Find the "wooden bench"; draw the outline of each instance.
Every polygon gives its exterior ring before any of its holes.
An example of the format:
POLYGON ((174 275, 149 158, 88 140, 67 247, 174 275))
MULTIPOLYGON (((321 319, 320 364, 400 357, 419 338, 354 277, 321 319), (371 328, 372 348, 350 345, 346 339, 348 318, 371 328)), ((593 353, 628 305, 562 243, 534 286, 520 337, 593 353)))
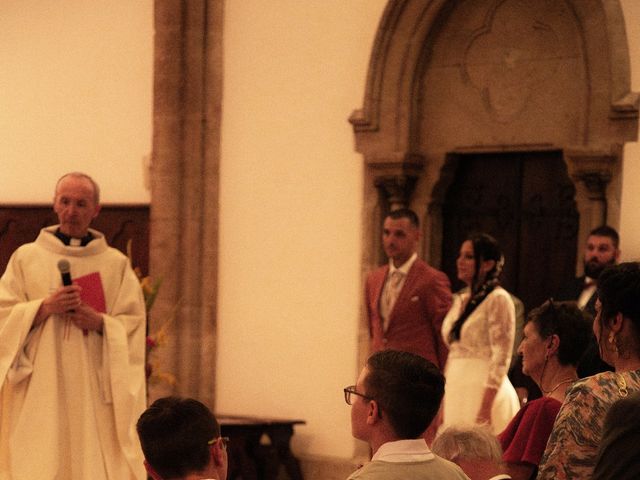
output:
POLYGON ((290 442, 294 432, 294 425, 305 424, 305 421, 296 419, 278 419, 242 416, 220 415, 216 414, 216 418, 220 424, 222 435, 230 438, 228 449, 229 467, 228 480, 234 480, 240 478, 244 480, 276 480, 282 466, 291 480, 304 480, 298 459, 291 453, 290 442))

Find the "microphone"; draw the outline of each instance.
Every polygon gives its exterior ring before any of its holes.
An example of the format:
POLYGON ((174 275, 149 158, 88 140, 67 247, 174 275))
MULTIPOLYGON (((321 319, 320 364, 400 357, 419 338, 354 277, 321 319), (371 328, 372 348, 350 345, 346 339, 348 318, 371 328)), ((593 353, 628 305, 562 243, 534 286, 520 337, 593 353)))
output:
POLYGON ((70 264, 68 260, 64 259, 60 259, 57 264, 57 266, 61 274, 62 282, 63 285, 66 286, 72 285, 72 280, 70 272, 70 264))
MULTIPOLYGON (((68 286, 72 285, 72 280, 70 272, 70 264, 68 260, 64 259, 60 259, 57 264, 59 270, 61 275, 62 283, 64 286, 68 286)), ((65 327, 65 338, 68 338, 69 332, 69 327, 68 323, 65 327)), ((83 329, 83 333, 86 337, 88 334, 88 330, 83 329)), ((71 314, 76 310, 70 310, 71 314)))

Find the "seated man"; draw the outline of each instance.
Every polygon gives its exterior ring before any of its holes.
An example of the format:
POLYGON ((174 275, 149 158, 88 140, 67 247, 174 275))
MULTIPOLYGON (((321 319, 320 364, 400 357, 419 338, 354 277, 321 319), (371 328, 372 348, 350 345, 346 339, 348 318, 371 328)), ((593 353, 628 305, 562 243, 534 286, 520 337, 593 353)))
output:
POLYGON ((168 397, 156 400, 140 417, 137 423, 137 429, 145 459, 144 464, 150 476, 155 480, 185 480, 192 479, 225 480, 227 475, 227 456, 225 443, 227 439, 220 437, 220 428, 214 416, 206 406, 197 400, 168 397))
POLYGON ((351 407, 352 436, 368 443, 373 454, 372 460, 351 475, 348 480, 363 480, 374 479, 397 480, 410 478, 423 480, 438 479, 468 479, 462 470, 456 465, 433 454, 421 436, 438 412, 444 392, 444 377, 435 365, 422 357, 411 353, 392 350, 383 350, 372 355, 358 378, 357 384, 344 389, 345 400, 351 407))
POLYGON ((502 460, 502 450, 498 441, 489 428, 483 426, 472 425, 468 426, 453 426, 446 429, 437 436, 432 446, 433 452, 459 465, 471 480, 490 480, 511 479, 509 475, 505 473, 507 469, 502 460))

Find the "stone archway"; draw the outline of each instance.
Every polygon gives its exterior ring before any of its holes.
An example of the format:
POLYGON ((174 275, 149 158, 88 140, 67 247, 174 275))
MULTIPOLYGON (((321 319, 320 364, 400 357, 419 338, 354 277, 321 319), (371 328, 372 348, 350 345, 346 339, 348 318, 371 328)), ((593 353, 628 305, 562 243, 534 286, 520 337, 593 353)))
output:
POLYGON ((390 0, 380 23, 371 58, 363 107, 351 115, 358 151, 363 154, 365 163, 364 236, 371 241, 364 246, 364 272, 381 262, 380 221, 386 210, 407 204, 419 214, 424 224, 422 251, 427 260, 439 267, 442 248, 442 206, 444 192, 437 187, 448 155, 494 152, 529 152, 560 151, 576 189, 575 201, 580 215, 577 242, 582 245, 590 229, 605 222, 616 226, 619 222, 621 159, 624 143, 637 139, 638 94, 630 91, 629 57, 622 9, 618 0, 541 0, 534 2, 513 0, 390 0))
MULTIPOLYGON (((427 230, 423 249, 434 263, 438 264, 438 218, 433 191, 448 153, 461 152, 561 150, 576 188, 582 241, 591 227, 604 221, 617 224, 620 187, 620 157, 624 143, 636 139, 639 95, 630 91, 630 74, 627 44, 622 11, 618 0, 545 0, 538 2, 503 0, 448 1, 444 0, 391 0, 383 15, 372 53, 363 108, 351 114, 358 152, 363 153, 366 169, 365 216, 367 238, 376 238, 381 212, 396 205, 409 204, 424 217, 427 230), (528 28, 537 37, 532 40, 518 39, 517 32, 528 28), (463 131, 481 126, 481 131, 463 131)), ((378 244, 372 244, 364 261, 369 266, 379 263, 378 244)))

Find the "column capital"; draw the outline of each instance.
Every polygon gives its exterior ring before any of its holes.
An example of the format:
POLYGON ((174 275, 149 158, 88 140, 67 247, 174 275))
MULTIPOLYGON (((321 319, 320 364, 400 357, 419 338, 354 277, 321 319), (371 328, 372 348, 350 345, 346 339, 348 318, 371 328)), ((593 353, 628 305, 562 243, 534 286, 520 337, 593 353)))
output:
POLYGON ((386 175, 375 178, 374 183, 375 187, 379 190, 389 207, 389 211, 395 210, 401 208, 408 208, 418 177, 411 175, 386 175))
POLYGON ((585 187, 590 199, 595 200, 604 200, 606 197, 606 192, 607 186, 612 179, 617 156, 609 152, 597 151, 575 151, 565 151, 565 158, 567 162, 569 173, 572 179, 585 187))

